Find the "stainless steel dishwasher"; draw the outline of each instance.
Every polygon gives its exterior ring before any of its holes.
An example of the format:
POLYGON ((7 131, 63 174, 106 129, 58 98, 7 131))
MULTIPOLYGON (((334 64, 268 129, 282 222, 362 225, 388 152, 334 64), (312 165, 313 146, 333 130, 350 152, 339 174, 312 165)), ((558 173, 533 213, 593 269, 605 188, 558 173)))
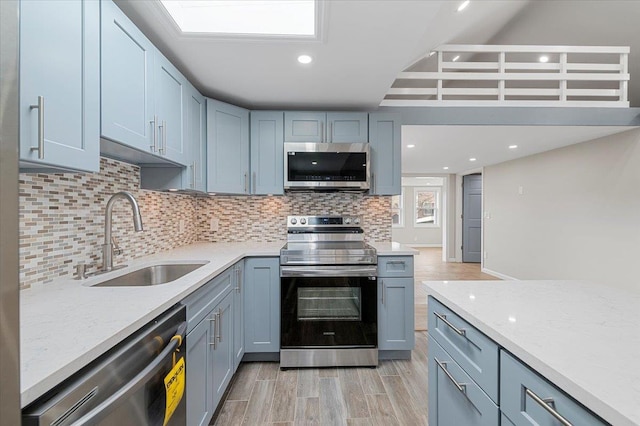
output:
POLYGON ((23 426, 50 425, 54 426, 81 425, 121 426, 136 425, 161 425, 175 426, 186 425, 186 363, 185 352, 186 310, 184 306, 176 306, 157 318, 63 383, 23 410, 23 426))

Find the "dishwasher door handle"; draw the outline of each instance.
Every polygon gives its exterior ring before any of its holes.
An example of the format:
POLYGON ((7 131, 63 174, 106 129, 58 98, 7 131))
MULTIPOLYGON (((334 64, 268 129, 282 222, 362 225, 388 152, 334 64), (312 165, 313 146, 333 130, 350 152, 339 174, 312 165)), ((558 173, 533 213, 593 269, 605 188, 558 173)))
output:
POLYGON ((76 421, 71 424, 71 426, 79 426, 87 424, 95 424, 106 417, 110 413, 112 408, 120 404, 122 401, 145 385, 149 378, 153 377, 164 365, 178 347, 180 347, 184 340, 187 324, 186 322, 182 322, 176 330, 174 337, 179 335, 179 339, 172 338, 159 355, 155 358, 142 370, 119 390, 76 421))

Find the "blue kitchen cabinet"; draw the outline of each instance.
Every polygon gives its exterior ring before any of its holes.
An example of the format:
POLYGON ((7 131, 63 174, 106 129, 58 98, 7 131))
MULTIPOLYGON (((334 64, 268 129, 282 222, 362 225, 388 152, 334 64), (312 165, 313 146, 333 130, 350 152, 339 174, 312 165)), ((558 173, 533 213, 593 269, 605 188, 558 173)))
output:
POLYGON ((368 113, 327 113, 327 142, 336 143, 364 143, 368 142, 368 113))
POLYGON ((56 168, 95 172, 99 170, 100 102, 100 5, 92 0, 69 2, 44 2, 20 1, 20 159, 22 168, 56 168))
POLYGON ((280 290, 279 257, 267 258, 249 258, 245 260, 245 274, 244 279, 245 295, 245 353, 278 353, 280 349, 280 290))
POLYGON ((251 161, 252 193, 262 195, 284 193, 283 183, 284 175, 283 171, 284 141, 284 112, 262 111, 251 111, 251 161))
POLYGON ((155 117, 155 107, 153 74, 155 69, 155 47, 111 0, 102 0, 100 4, 102 13, 101 40, 101 95, 102 115, 101 132, 104 137, 142 151, 157 153, 159 148, 157 121, 155 117))
MULTIPOLYGON (((216 407, 222 399, 225 391, 230 382, 234 372, 233 333, 234 329, 233 322, 233 303, 234 295, 233 291, 226 295, 220 303, 214 308, 213 312, 217 317, 216 321, 217 331, 215 338, 217 343, 214 348, 212 357, 213 389, 213 406, 216 407)), ((231 279, 231 273, 228 278, 231 279)))
POLYGON ((187 148, 184 136, 185 117, 184 110, 188 81, 156 48, 124 13, 110 0, 100 1, 102 13, 101 37, 101 134, 105 138, 123 145, 164 158, 178 165, 187 165, 187 148))
POLYGON ((368 131, 367 126, 368 118, 367 113, 362 113, 340 112, 336 113, 314 112, 285 112, 285 142, 312 142, 319 143, 323 142, 360 143, 366 143, 368 140, 368 131))
POLYGON ((244 261, 239 261, 233 268, 233 351, 234 361, 233 372, 236 371, 245 353, 244 325, 244 285, 243 281, 244 277, 244 261))
POLYGON ((429 334, 428 341, 429 355, 428 359, 429 379, 428 385, 429 391, 429 425, 436 426, 462 425, 469 426, 498 426, 500 413, 498 407, 441 346, 429 334))
POLYGON ((249 110, 208 98, 206 106, 207 112, 207 191, 217 193, 250 194, 249 161, 249 110))
POLYGON ((156 51, 154 75, 155 89, 155 113, 158 118, 158 153, 174 162, 186 165, 188 161, 187 154, 187 145, 185 137, 185 116, 184 112, 187 102, 188 83, 186 79, 163 55, 156 51))
POLYGON ((378 346, 380 350, 396 350, 409 351, 413 350, 415 344, 414 327, 414 278, 400 278, 378 277, 378 323, 379 327, 378 334, 378 346))
POLYGON ((212 359, 215 325, 215 318, 212 310, 187 336, 186 345, 187 371, 186 369, 187 397, 186 401, 187 407, 187 426, 206 426, 215 411, 213 392, 213 384, 212 359))
POLYGON ((369 193, 372 195, 399 195, 401 192, 401 123, 399 114, 387 113, 369 113, 369 141, 371 148, 371 187, 369 193))
POLYGON ((206 107, 205 98, 194 88, 190 86, 187 96, 186 106, 185 110, 187 115, 186 122, 187 135, 186 136, 189 162, 186 171, 186 182, 184 187, 195 191, 206 192, 206 107))

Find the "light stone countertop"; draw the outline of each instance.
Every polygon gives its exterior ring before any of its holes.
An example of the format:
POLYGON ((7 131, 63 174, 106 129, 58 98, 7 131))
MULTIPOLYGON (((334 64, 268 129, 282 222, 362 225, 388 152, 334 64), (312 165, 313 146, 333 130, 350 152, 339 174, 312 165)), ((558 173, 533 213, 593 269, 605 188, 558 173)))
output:
MULTIPOLYGON (((285 241, 269 243, 198 243, 131 261, 128 267, 82 281, 66 278, 36 288, 21 290, 20 303, 21 406, 24 407, 126 338, 131 334, 244 257, 277 256, 285 241), (209 261, 206 265, 179 279, 167 284, 144 287, 91 287, 91 284, 125 274, 131 270, 157 263, 179 263, 209 261)), ((378 251, 378 255, 413 255, 415 250, 393 243, 371 243, 378 251)))
POLYGON ((419 251, 405 245, 395 242, 368 242, 368 244, 375 248, 378 256, 394 256, 415 255, 419 254, 419 251))
POLYGON ((616 426, 640 425, 640 293, 628 292, 601 284, 577 281, 425 281, 426 291, 518 358, 607 421, 616 426))

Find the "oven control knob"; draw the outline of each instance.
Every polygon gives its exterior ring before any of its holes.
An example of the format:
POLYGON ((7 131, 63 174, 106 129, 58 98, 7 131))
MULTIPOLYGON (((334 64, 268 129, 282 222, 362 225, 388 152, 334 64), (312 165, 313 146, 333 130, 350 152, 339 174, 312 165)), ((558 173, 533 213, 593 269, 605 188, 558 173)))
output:
POLYGON ((300 224, 303 225, 307 224, 306 223, 306 219, 305 218, 301 218, 300 220, 300 224))
POLYGON ((348 217, 344 219, 344 223, 347 225, 351 223, 351 218, 348 217))
POLYGON ((360 223, 360 219, 358 218, 354 218, 353 221, 355 225, 359 225, 360 223))
POLYGON ((291 218, 290 222, 293 226, 294 225, 297 223, 297 219, 295 218, 291 218))

